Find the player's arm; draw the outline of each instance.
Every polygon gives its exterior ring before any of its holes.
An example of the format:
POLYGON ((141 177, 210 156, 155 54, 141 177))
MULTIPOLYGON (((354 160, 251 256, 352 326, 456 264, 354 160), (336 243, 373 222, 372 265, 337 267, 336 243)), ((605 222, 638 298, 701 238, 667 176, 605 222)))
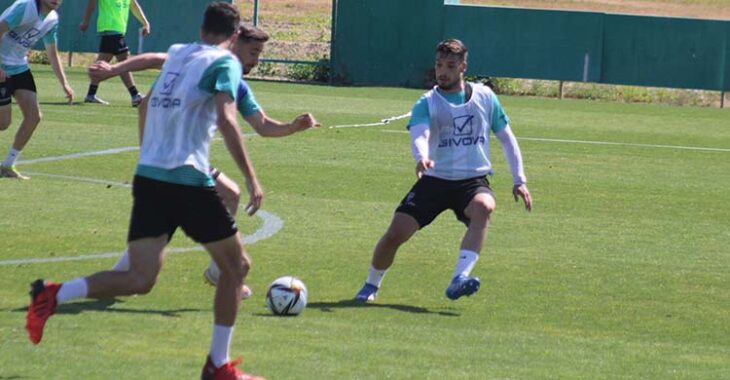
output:
POLYGON ((88 28, 90 21, 92 15, 97 7, 97 0, 89 0, 85 11, 83 19, 80 25, 79 24, 79 28, 81 32, 85 32, 88 28))
POLYGON ((249 204, 245 207, 248 215, 252 215, 260 208, 264 194, 257 177, 255 171, 244 144, 243 137, 240 132, 236 113, 237 109, 236 104, 230 94, 223 92, 217 92, 214 97, 218 116, 217 125, 223 137, 229 152, 246 179, 247 187, 250 198, 249 204))
POLYGON ((411 116, 408 126, 409 133, 411 137, 411 148, 413 156, 416 162, 416 176, 420 179, 426 170, 434 167, 435 163, 431 160, 429 155, 430 119, 427 98, 421 97, 416 103, 412 109, 411 116))
POLYGON ((167 53, 145 53, 130 58, 112 65, 104 61, 100 61, 96 62, 89 67, 88 73, 92 80, 99 81, 103 81, 107 79, 121 74, 126 72, 139 71, 150 69, 161 69, 167 58, 167 53))
POLYGON ((526 184, 527 182, 525 174, 521 152, 516 138, 508 124, 504 128, 495 134, 500 141, 504 151, 505 156, 510 166, 513 178, 513 196, 517 202, 518 197, 523 199, 526 208, 529 212, 532 207, 532 199, 526 184))
POLYGON ((69 102, 69 104, 72 104, 74 99, 74 92, 67 80, 57 49, 57 45, 55 43, 45 44, 45 46, 50 63, 50 64, 64 91, 69 102))
MULTIPOLYGON (((149 96, 145 96, 142 100, 138 106, 138 123, 139 143, 141 147, 142 145, 145 127, 146 118, 147 110, 148 110, 149 96)), ((150 89, 150 93, 153 91, 150 89)))
POLYGON ((291 123, 285 123, 272 118, 266 115, 263 110, 259 111, 247 116, 243 116, 244 120, 254 129, 257 134, 264 137, 281 137, 286 136, 315 127, 320 125, 311 113, 307 113, 297 116, 291 123))
MULTIPOLYGON (((7 21, 3 20, 4 21, 0 21, 0 44, 2 40, 2 38, 10 29, 10 27, 7 21)), ((6 77, 4 70, 0 67, 0 82, 4 82, 6 77)))
POLYGON ((131 4, 131 10, 136 19, 143 25, 143 36, 148 36, 151 32, 151 27, 149 22, 146 17, 144 12, 137 0, 133 0, 131 4))

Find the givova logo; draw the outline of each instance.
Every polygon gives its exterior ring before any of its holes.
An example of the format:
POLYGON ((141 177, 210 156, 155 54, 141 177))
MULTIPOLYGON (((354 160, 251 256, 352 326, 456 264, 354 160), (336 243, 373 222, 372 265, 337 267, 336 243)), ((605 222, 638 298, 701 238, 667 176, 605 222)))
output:
POLYGON ((150 106, 152 107, 173 108, 181 106, 181 99, 172 97, 171 96, 178 79, 180 77, 180 73, 176 72, 166 72, 161 84, 162 86, 158 94, 164 96, 153 96, 150 100, 150 106))
POLYGON ((40 35, 41 31, 35 28, 30 28, 21 35, 17 34, 17 31, 11 30, 8 34, 11 39, 24 47, 29 48, 35 43, 40 35))
POLYGON ((449 147, 468 146, 486 143, 486 137, 479 135, 475 136, 474 119, 474 115, 466 115, 453 118, 453 125, 452 134, 441 138, 438 147, 440 148, 449 147))

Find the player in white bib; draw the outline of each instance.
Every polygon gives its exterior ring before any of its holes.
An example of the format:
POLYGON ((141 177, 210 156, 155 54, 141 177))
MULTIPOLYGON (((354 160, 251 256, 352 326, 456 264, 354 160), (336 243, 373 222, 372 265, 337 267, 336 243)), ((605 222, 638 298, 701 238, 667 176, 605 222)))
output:
POLYGON ((15 97, 17 103, 23 114, 23 118, 8 154, 0 165, 0 177, 23 179, 30 179, 17 171, 15 163, 32 136, 41 119, 41 113, 37 98, 37 91, 35 82, 28 63, 28 55, 32 47, 42 39, 51 65, 70 103, 74 102, 74 93, 66 78, 57 50, 58 15, 56 11, 61 5, 62 0, 17 0, 0 15, 0 131, 8 129, 12 120, 11 96, 15 97))
POLYGON ((490 131, 500 140, 511 168, 514 185, 512 190, 515 200, 522 199, 528 212, 532 209, 532 200, 526 183, 521 154, 517 141, 509 126, 509 120, 495 94, 486 86, 464 82, 464 77, 467 67, 467 48, 460 40, 450 39, 437 45, 435 69, 437 85, 418 100, 413 109, 409 127, 418 180, 399 205, 388 229, 375 247, 367 280, 354 299, 364 302, 374 302, 386 271, 392 266, 398 248, 412 237, 418 230, 427 226, 443 211, 451 209, 467 229, 461 243, 459 257, 450 283, 446 290, 446 296, 452 300, 475 293, 481 285, 479 278, 470 275, 478 259, 487 234, 488 224, 496 206, 496 201, 486 176, 492 173, 489 144, 490 131))
POLYGON ((251 216, 261 207, 263 192, 245 148, 236 116, 236 99, 242 75, 241 63, 230 53, 230 47, 236 40, 240 16, 236 7, 229 3, 215 2, 207 6, 201 31, 202 43, 172 45, 167 53, 167 59, 150 93, 144 126, 144 135, 132 190, 134 199, 127 242, 131 268, 125 271, 105 271, 59 284, 38 280, 33 283, 26 327, 34 344, 41 342, 46 321, 55 312, 57 305, 80 297, 101 298, 148 293, 153 288, 165 258, 165 248, 179 226, 194 241, 201 243, 220 267, 222 273, 215 293, 213 338, 208 356, 201 375, 202 379, 261 379, 244 373, 236 367, 241 361, 230 361, 229 349, 241 298, 242 285, 251 265, 251 260, 244 248, 236 223, 216 192, 208 161, 210 141, 216 129, 220 130, 229 151, 247 181, 250 200, 246 210, 251 216))
MULTIPOLYGON (((257 101, 252 90, 245 80, 242 80, 238 90, 237 105, 239 112, 244 119, 260 136, 269 137, 283 137, 319 126, 318 122, 311 113, 305 113, 298 116, 289 123, 279 121, 267 115, 257 101)), ((231 51, 243 65, 243 73, 247 74, 258 65, 260 56, 269 37, 267 33, 259 28, 247 23, 240 23, 237 42, 232 46, 231 51)), ((106 62, 98 62, 89 67, 89 74, 96 83, 124 73, 162 67, 167 58, 167 53, 145 53, 113 65, 106 62)), ((234 181, 217 169, 211 168, 212 175, 216 182, 216 190, 223 200, 230 213, 235 217, 239 206, 240 188, 234 181)), ((212 259, 204 272, 204 280, 215 287, 220 276, 220 270, 212 259)), ((126 251, 115 265, 113 270, 127 270, 129 266, 129 255, 126 251)), ((242 291, 243 300, 252 296, 252 290, 244 284, 242 291)), ((146 108, 146 99, 140 108, 142 113, 146 108)))

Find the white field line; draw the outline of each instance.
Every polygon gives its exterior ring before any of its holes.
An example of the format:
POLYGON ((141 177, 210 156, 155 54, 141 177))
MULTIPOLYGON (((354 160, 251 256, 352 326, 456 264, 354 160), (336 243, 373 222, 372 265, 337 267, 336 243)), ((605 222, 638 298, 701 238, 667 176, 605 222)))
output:
MULTIPOLYGON (((689 146, 664 145, 652 144, 632 143, 610 142, 600 141, 580 140, 558 139, 527 137, 517 137, 518 141, 521 140, 531 141, 563 143, 580 144, 607 145, 616 146, 641 147, 648 148, 658 148, 684 150, 705 151, 720 152, 730 152, 730 149, 726 148, 699 147, 689 146)), ((399 130, 382 130, 382 132, 391 133, 400 133, 407 134, 409 131, 399 130)))
MULTIPOLYGON (((125 147, 108 149, 96 151, 74 153, 65 155, 48 157, 43 157, 34 159, 22 160, 22 159, 17 162, 18 165, 26 165, 45 162, 53 162, 79 158, 116 154, 134 151, 139 151, 139 146, 132 146, 130 147, 125 147)), ((247 133, 242 136, 249 137, 258 136, 256 133, 247 133)), ((214 138, 213 141, 220 141, 223 139, 219 137, 220 138, 214 138)))
MULTIPOLYGON (((283 220, 274 214, 263 210, 259 210, 256 215, 263 220, 263 225, 257 230, 253 234, 243 237, 244 244, 253 244, 257 242, 268 238, 274 235, 282 229, 284 224, 283 220)), ((59 262, 88 260, 119 257, 124 253, 122 252, 108 252, 106 253, 95 253, 76 256, 64 257, 40 258, 33 258, 9 260, 0 261, 0 266, 5 266, 27 264, 37 264, 59 262)), ((167 249, 167 254, 178 254, 199 251, 203 251, 202 246, 195 246, 193 247, 167 249)))

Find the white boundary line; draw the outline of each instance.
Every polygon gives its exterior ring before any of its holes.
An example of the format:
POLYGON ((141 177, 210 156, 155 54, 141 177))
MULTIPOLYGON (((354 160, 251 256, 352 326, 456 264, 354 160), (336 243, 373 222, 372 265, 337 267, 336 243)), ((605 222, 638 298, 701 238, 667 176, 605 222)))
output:
MULTIPOLYGON (((283 228, 284 222, 277 215, 263 210, 259 210, 256 215, 263 220, 263 226, 256 230, 253 234, 243 237, 242 242, 249 245, 268 238, 276 234, 283 228)), ((41 258, 17 259, 0 261, 0 266, 18 265, 25 264, 37 264, 59 262, 88 260, 108 258, 120 257, 124 252, 108 252, 106 253, 97 253, 84 255, 65 257, 41 258)), ((200 251, 204 250, 201 245, 192 247, 172 248, 167 250, 167 254, 176 254, 200 251)))
MULTIPOLYGON (((610 142, 600 141, 580 140, 558 139, 527 137, 518 137, 517 140, 564 143, 581 144, 606 145, 617 146, 642 147, 649 148, 659 148, 685 150, 703 151, 722 152, 730 152, 730 149, 726 148, 697 147, 689 146, 660 145, 650 144, 632 143, 610 142)), ((400 133, 407 134, 409 131, 395 130, 382 130, 382 132, 391 133, 400 133)))

